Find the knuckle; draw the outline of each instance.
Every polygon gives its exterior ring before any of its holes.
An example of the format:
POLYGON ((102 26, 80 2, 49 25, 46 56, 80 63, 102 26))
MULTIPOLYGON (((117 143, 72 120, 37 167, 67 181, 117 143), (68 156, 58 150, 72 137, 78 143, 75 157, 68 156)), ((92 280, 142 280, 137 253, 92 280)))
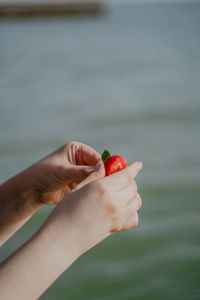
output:
POLYGON ((72 150, 73 148, 77 149, 79 146, 79 142, 75 141, 71 141, 62 146, 64 150, 65 149, 68 151, 72 150))
POLYGON ((140 197, 139 206, 139 210, 142 206, 142 199, 140 197))
POLYGON ((105 208, 107 208, 107 212, 111 215, 112 215, 114 223, 115 222, 117 222, 119 218, 119 214, 120 212, 119 208, 115 202, 113 201, 109 201, 111 202, 107 203, 107 207, 105 208))
POLYGON ((133 184, 134 181, 130 173, 128 171, 127 174, 127 179, 129 184, 133 184))
POLYGON ((118 218, 114 219, 113 220, 113 226, 111 230, 111 234, 112 233, 118 232, 122 230, 122 227, 118 219, 118 218))
POLYGON ((104 180, 99 180, 98 182, 98 186, 101 192, 104 193, 106 192, 107 188, 105 184, 104 180))
POLYGON ((108 185, 105 184, 104 178, 102 178, 100 179, 95 181, 96 188, 99 190, 101 196, 107 194, 108 192, 108 185))
POLYGON ((120 229, 121 228, 115 227, 111 229, 110 233, 115 233, 120 231, 120 229))
POLYGON ((122 220, 119 207, 116 204, 112 203, 111 203, 107 205, 107 209, 106 211, 107 215, 111 221, 112 225, 111 233, 118 232, 122 230, 122 226, 121 222, 122 224, 121 218, 122 220))
POLYGON ((66 144, 69 148, 70 147, 74 145, 78 145, 80 143, 76 141, 71 141, 66 144))
POLYGON ((142 200, 139 194, 137 193, 138 209, 139 207, 139 210, 142 206, 142 200))
POLYGON ((108 203, 107 206, 107 212, 114 215, 115 214, 117 213, 117 209, 116 205, 115 205, 112 203, 108 203))
POLYGON ((134 193, 137 193, 137 188, 138 190, 137 185, 134 179, 133 182, 134 193))
POLYGON ((126 225, 123 226, 121 230, 121 231, 125 231, 130 229, 131 227, 131 226, 126 224, 126 225))
POLYGON ((138 224, 138 214, 136 212, 136 214, 133 221, 133 227, 136 227, 138 224))

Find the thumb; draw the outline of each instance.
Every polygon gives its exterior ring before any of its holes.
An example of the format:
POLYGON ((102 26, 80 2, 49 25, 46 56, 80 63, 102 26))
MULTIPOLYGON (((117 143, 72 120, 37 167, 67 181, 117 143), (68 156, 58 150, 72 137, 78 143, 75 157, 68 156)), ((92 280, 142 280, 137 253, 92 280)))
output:
POLYGON ((93 169, 93 172, 92 172, 83 180, 76 186, 75 190, 82 188, 84 185, 89 184, 89 183, 105 176, 105 170, 104 165, 102 161, 103 160, 99 160, 93 169))
POLYGON ((86 178, 92 173, 95 172, 98 167, 99 161, 97 161, 96 165, 92 166, 84 165, 71 165, 70 167, 68 166, 65 168, 64 169, 62 173, 63 178, 64 178, 67 180, 78 182, 80 182, 84 180, 86 178))

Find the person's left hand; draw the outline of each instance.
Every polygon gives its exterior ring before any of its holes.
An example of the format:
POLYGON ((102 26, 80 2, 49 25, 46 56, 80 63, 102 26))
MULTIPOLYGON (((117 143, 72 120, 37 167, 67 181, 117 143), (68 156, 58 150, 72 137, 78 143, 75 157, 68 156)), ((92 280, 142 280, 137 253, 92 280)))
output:
POLYGON ((35 202, 43 204, 56 204, 67 194, 73 189, 79 187, 77 186, 81 181, 84 185, 84 180, 89 177, 85 182, 85 184, 98 178, 103 177, 105 173, 101 157, 94 149, 84 144, 74 141, 76 142, 70 142, 63 146, 53 153, 42 159, 34 164, 23 172, 23 175, 27 182, 32 182, 32 184, 28 184, 28 189, 26 189, 28 196, 32 198, 32 203, 35 202))

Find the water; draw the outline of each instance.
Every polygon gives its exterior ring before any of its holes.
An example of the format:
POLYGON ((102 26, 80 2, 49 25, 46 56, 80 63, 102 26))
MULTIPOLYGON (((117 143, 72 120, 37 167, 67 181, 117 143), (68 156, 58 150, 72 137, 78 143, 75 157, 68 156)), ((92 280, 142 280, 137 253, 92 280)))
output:
MULTIPOLYGON (((199 203, 200 130, 200 4, 179 4, 162 5, 111 5, 104 17, 95 19, 69 19, 8 20, 0 22, 0 129, 1 135, 0 158, 0 180, 3 181, 70 140, 79 140, 94 147, 101 153, 106 146, 114 153, 119 153, 125 156, 128 161, 141 160, 144 167, 137 181, 143 200, 143 207, 140 213, 140 224, 136 229, 116 234, 91 250, 72 265, 70 269, 61 276, 41 298, 42 300, 61 299, 91 300, 130 299, 200 299, 200 232, 199 203)), ((34 233, 50 212, 51 208, 44 207, 13 237, 1 248, 0 259, 2 260, 16 249, 34 233)))

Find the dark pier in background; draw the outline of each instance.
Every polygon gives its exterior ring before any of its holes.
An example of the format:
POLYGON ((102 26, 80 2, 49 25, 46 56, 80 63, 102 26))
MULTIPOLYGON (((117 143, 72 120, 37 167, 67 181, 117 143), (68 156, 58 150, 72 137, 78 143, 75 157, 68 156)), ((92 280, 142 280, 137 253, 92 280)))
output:
POLYGON ((79 1, 81 2, 76 1, 70 2, 68 1, 64 2, 64 1, 60 2, 54 1, 56 2, 40 2, 33 3, 35 2, 27 3, 29 2, 9 3, 0 3, 0 18, 10 18, 15 17, 13 18, 34 17, 46 17, 44 16, 50 17, 59 16, 74 17, 91 16, 100 15, 104 13, 105 7, 103 3, 99 1, 79 1))

